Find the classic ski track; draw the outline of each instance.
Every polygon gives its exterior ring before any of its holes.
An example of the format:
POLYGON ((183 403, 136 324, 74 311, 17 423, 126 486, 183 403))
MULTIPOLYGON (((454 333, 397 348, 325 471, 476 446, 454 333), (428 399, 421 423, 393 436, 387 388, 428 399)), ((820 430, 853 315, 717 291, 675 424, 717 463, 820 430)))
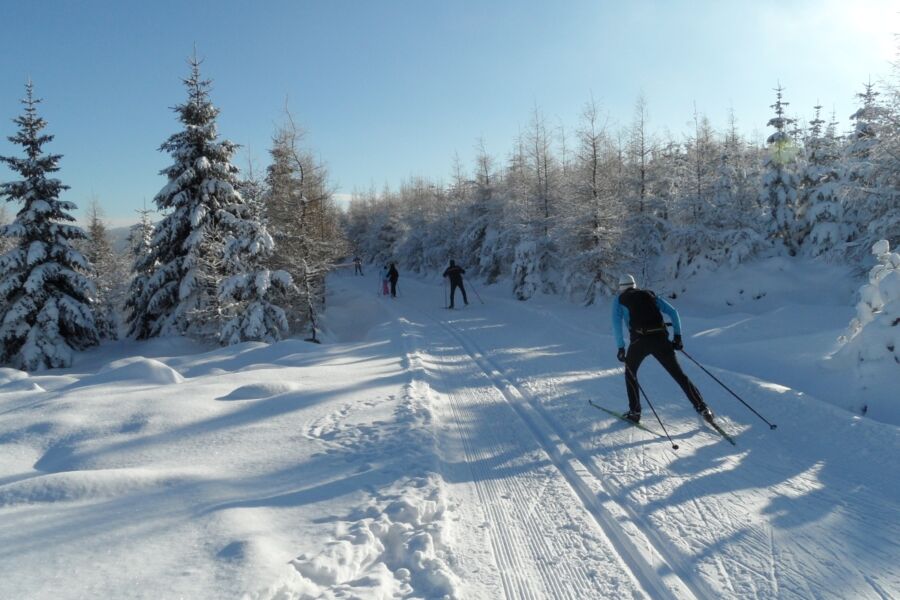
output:
POLYGON ((683 578, 677 573, 690 573, 683 559, 667 549, 664 541, 647 528, 627 505, 615 500, 602 481, 602 477, 580 447, 572 442, 532 399, 529 395, 509 380, 500 368, 488 358, 475 342, 446 322, 439 321, 440 325, 452 335, 484 373, 528 427, 530 431, 603 531, 642 586, 655 598, 716 598, 720 596, 701 580, 694 578, 683 578))
POLYGON ((564 561, 553 565, 541 560, 533 561, 533 566, 540 576, 541 589, 536 589, 526 575, 530 572, 526 567, 527 562, 522 556, 522 548, 528 548, 527 555, 534 557, 553 557, 563 555, 563 549, 556 543, 558 539, 547 536, 543 530, 553 525, 544 512, 534 512, 537 505, 534 489, 526 488, 520 477, 497 478, 487 471, 482 465, 490 462, 492 448, 500 447, 500 443, 495 437, 492 444, 479 451, 473 447, 463 424, 473 419, 472 411, 465 406, 494 405, 496 400, 488 400, 470 389, 461 394, 468 400, 464 402, 450 394, 448 403, 458 429, 481 504, 491 524, 490 537, 505 593, 510 598, 547 598, 549 593, 556 598, 587 598, 595 595, 594 585, 582 566, 564 561), (500 499, 510 499, 510 506, 505 508, 500 499), (545 521, 546 527, 538 526, 545 521), (567 576, 560 577, 560 571, 567 576))
MULTIPOLYGON (((493 436, 494 444, 480 453, 474 448, 464 426, 473 413, 464 406, 496 408, 500 405, 514 411, 502 390, 456 337, 453 331, 438 320, 427 314, 427 319, 439 325, 448 335, 448 342, 455 342, 497 395, 489 398, 472 390, 454 391, 470 401, 462 402, 452 394, 446 394, 461 439, 480 503, 492 526, 489 532, 492 554, 497 565, 506 597, 540 600, 546 598, 608 598, 609 590, 598 596, 595 571, 589 572, 582 561, 552 561, 554 557, 566 556, 565 550, 582 544, 582 535, 575 529, 549 537, 546 532, 559 529, 559 521, 567 516, 563 509, 556 520, 547 510, 548 505, 540 503, 533 487, 526 487, 521 477, 497 478, 483 466, 494 454, 489 449, 502 447, 493 436), (528 575, 536 571, 540 578, 540 590, 528 575), (511 507, 503 506, 499 499, 510 500, 511 507), (526 564, 533 566, 531 571, 525 568, 526 564), (541 528, 538 521, 546 524, 541 528)), ((653 598, 691 598, 688 594, 673 595, 642 584, 640 575, 633 571, 616 546, 602 532, 598 543, 606 547, 608 553, 603 557, 618 572, 628 568, 634 591, 653 598)), ((557 485, 566 485, 564 494, 573 491, 571 482, 565 475, 557 485)), ((535 449, 547 454, 546 446, 534 437, 535 449)), ((588 524, 593 514, 588 508, 584 517, 588 524)))
MULTIPOLYGON (((774 538, 774 530, 766 523, 759 523, 747 541, 759 551, 750 554, 765 558, 768 563, 766 571, 762 571, 733 557, 726 559, 732 566, 721 563, 715 566, 724 570, 723 589, 718 591, 712 589, 702 574, 695 573, 687 556, 640 516, 641 507, 628 499, 616 482, 610 482, 576 440, 572 440, 539 403, 534 400, 530 393, 513 384, 496 363, 485 355, 476 342, 467 338, 463 332, 454 331, 455 336, 473 357, 479 354, 485 373, 496 372, 495 380, 499 389, 508 388, 518 395, 540 415, 543 421, 598 482, 602 482, 601 488, 618 499, 617 503, 640 529, 649 542, 648 546, 663 556, 669 563, 679 567, 678 574, 693 574, 685 582, 698 597, 719 598, 730 589, 736 590, 732 597, 770 598, 779 596, 783 590, 779 573, 786 565, 780 564, 776 555, 777 542, 774 538), (757 589, 760 582, 765 582, 769 589, 757 589)), ((797 583, 811 597, 822 597, 822 591, 813 594, 808 575, 793 569, 797 583)), ((697 431, 709 438, 733 447, 717 433, 707 428, 701 423, 697 431)), ((730 527, 737 531, 738 525, 732 522, 728 511, 718 509, 720 502, 713 499, 714 514, 725 514, 730 527)), ((643 464, 646 458, 642 451, 637 459, 629 454, 624 456, 624 462, 628 464, 636 460, 643 464)), ((534 433, 545 447, 554 441, 545 438, 539 433, 534 433)), ((832 492, 815 489, 817 493, 831 498, 832 492)), ((636 433, 633 428, 629 428, 631 439, 636 433)), ((868 584, 872 583, 865 574, 860 572, 868 584)), ((834 561, 840 565, 840 557, 834 556, 834 561)), ((612 522, 613 527, 621 527, 618 522, 612 522)), ((792 593, 800 593, 799 589, 791 589, 792 593)))
MULTIPOLYGON (((521 534, 520 528, 508 526, 509 521, 504 512, 489 499, 507 497, 506 491, 498 491, 498 484, 494 479, 475 472, 484 470, 475 468, 481 455, 474 450, 467 436, 463 434, 459 408, 451 395, 449 404, 458 428, 469 467, 473 472, 474 487, 486 519, 492 526, 488 536, 491 547, 491 553, 498 570, 502 587, 507 598, 520 598, 530 600, 540 600, 543 596, 524 575, 526 571, 516 548, 529 546, 529 540, 515 539, 508 533, 521 534)), ((407 325, 401 324, 404 331, 403 343, 407 364, 411 372, 411 379, 416 380, 422 385, 433 389, 429 383, 421 379, 421 373, 428 372, 421 355, 424 351, 416 340, 416 336, 409 334, 407 325)), ((392 310, 396 317, 398 312, 392 310)))

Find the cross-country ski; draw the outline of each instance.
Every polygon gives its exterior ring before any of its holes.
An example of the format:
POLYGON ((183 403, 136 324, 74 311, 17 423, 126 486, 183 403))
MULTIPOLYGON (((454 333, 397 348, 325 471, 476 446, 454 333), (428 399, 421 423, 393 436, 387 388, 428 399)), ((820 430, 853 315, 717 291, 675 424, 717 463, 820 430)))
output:
POLYGON ((587 402, 595 408, 600 410, 629 424, 658 437, 665 439, 665 435, 654 430, 638 422, 636 422, 628 418, 625 413, 618 412, 611 410, 599 405, 591 400, 587 402))

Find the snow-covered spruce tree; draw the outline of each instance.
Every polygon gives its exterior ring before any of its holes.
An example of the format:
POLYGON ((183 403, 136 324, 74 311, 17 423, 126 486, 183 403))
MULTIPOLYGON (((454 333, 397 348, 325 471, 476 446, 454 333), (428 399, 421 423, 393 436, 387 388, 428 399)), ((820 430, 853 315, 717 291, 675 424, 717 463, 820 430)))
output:
MULTIPOLYGON (((132 323, 132 328, 136 322, 148 326, 150 322, 145 313, 149 302, 147 282, 156 270, 158 265, 155 261, 150 259, 155 228, 150 218, 151 210, 145 208, 138 211, 140 218, 139 222, 131 227, 127 239, 132 268, 128 289, 124 303, 124 310, 126 321, 132 323)), ((148 337, 141 331, 132 330, 130 334, 139 338, 148 337)))
POLYGON ((225 207, 242 205, 242 200, 236 189, 238 168, 230 162, 237 145, 227 140, 220 140, 216 126, 217 109, 209 99, 210 81, 200 78, 200 62, 195 56, 190 60, 191 74, 184 82, 188 93, 188 100, 174 108, 185 128, 164 142, 159 149, 172 155, 174 163, 162 171, 169 181, 153 200, 165 215, 156 228, 150 253, 134 264, 135 273, 151 272, 140 291, 140 297, 132 297, 128 304, 133 307, 146 303, 140 310, 132 310, 129 316, 130 333, 140 339, 169 334, 189 334, 204 337, 218 336, 221 317, 217 290, 219 282, 224 275, 223 248, 228 232, 223 228, 221 212, 225 207))
POLYGON ((30 81, 26 86, 24 114, 15 119, 20 131, 8 140, 23 147, 24 157, 0 157, 3 162, 23 179, 0 184, 0 197, 21 204, 14 221, 0 229, 0 235, 18 239, 18 244, 0 257, 0 362, 28 371, 71 366, 74 352, 97 344, 99 340, 91 300, 95 291, 92 283, 85 275, 91 271, 90 263, 73 246, 73 241, 85 238, 83 230, 67 223, 76 220, 67 212, 76 208, 75 204, 58 199, 61 192, 69 187, 48 175, 57 171, 61 155, 43 154, 43 146, 54 138, 42 132, 47 123, 37 113, 37 100, 30 81))
POLYGON ((260 204, 253 202, 233 205, 219 214, 231 234, 224 246, 224 261, 225 271, 232 274, 224 278, 219 285, 219 299, 225 321, 219 334, 220 342, 227 344, 234 344, 246 341, 260 341, 272 343, 280 340, 289 331, 289 321, 281 305, 294 286, 291 277, 286 271, 266 269, 264 265, 273 253, 274 243, 263 223, 260 204))
POLYGON ((798 148, 786 129, 795 121, 785 116, 785 107, 789 104, 783 101, 783 89, 780 85, 776 89, 776 103, 770 106, 775 110, 775 116, 768 121, 768 126, 775 128, 775 132, 767 138, 768 150, 765 160, 761 188, 760 201, 769 211, 771 218, 768 233, 771 239, 781 241, 790 255, 796 255, 798 248, 797 236, 799 227, 796 214, 798 197, 799 180, 793 170, 798 148))
POLYGON ((101 339, 118 339, 120 306, 124 299, 127 271, 119 257, 113 250, 99 204, 93 199, 88 209, 88 218, 87 239, 82 243, 84 255, 93 266, 95 271, 94 279, 96 290, 94 306, 97 329, 101 339))
POLYGON ((833 121, 826 126, 825 122, 821 117, 821 106, 815 106, 815 117, 810 123, 809 132, 805 144, 806 162, 801 178, 801 204, 805 206, 805 227, 809 232, 804 245, 804 253, 810 256, 836 257, 842 255, 849 231, 844 221, 843 208, 840 197, 840 149, 835 134, 835 125, 833 121))
POLYGON ((289 332, 289 321, 283 306, 287 304, 287 297, 294 291, 291 277, 286 271, 270 270, 267 266, 274 252, 275 244, 267 230, 264 204, 265 188, 264 182, 256 177, 251 160, 246 176, 239 181, 239 191, 244 203, 231 207, 223 215, 223 222, 231 234, 224 248, 225 271, 232 274, 222 280, 219 287, 219 296, 225 321, 219 335, 221 343, 232 344, 248 341, 262 341, 271 343, 281 339, 289 332))

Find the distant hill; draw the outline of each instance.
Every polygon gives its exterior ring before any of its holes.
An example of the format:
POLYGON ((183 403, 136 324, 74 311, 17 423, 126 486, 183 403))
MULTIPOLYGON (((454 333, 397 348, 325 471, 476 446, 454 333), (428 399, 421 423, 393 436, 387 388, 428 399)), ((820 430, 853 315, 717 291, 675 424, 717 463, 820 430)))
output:
POLYGON ((130 227, 125 226, 106 229, 109 237, 111 245, 115 251, 120 252, 127 251, 128 247, 127 236, 128 238, 130 227))

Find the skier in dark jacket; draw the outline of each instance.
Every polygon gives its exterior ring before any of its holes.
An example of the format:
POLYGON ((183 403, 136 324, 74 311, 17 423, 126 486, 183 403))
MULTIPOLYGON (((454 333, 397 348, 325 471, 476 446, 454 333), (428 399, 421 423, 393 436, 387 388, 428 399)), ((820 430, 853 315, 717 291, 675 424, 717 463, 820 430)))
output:
POLYGON ((617 359, 626 365, 626 387, 630 410, 625 414, 625 418, 639 423, 641 412, 637 375, 638 367, 648 355, 653 355, 680 386, 698 413, 709 422, 713 417, 713 413, 706 405, 700 393, 680 367, 674 351, 683 349, 680 318, 676 309, 665 300, 656 296, 652 291, 637 289, 633 275, 624 275, 619 282, 620 293, 612 304, 612 322, 614 335, 618 346, 617 359), (673 342, 669 340, 663 313, 671 318, 674 331, 673 342), (630 343, 626 353, 622 327, 623 320, 629 331, 630 343))
POLYGON ((455 294, 456 289, 459 288, 465 305, 468 305, 466 290, 463 284, 463 275, 466 271, 455 264, 454 260, 450 260, 449 265, 443 274, 443 277, 449 278, 451 288, 450 291, 450 303, 448 308, 454 308, 455 294))
POLYGON ((399 272, 396 268, 394 263, 390 263, 388 274, 388 278, 390 282, 390 293, 392 297, 396 297, 396 287, 399 276, 399 272))
POLYGON ((363 274, 361 263, 361 259, 358 255, 353 258, 354 270, 354 274, 362 276, 363 274))

